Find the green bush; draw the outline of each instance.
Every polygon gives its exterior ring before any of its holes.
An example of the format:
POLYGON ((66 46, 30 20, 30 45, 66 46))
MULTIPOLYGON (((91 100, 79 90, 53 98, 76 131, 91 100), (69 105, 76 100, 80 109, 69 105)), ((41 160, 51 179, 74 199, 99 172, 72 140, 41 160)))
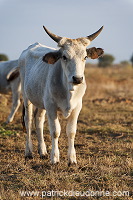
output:
POLYGON ((130 59, 130 60, 132 64, 132 68, 133 66, 133 53, 130 59))
POLYGON ((9 60, 7 55, 3 54, 0 54, 0 61, 8 61, 9 60))

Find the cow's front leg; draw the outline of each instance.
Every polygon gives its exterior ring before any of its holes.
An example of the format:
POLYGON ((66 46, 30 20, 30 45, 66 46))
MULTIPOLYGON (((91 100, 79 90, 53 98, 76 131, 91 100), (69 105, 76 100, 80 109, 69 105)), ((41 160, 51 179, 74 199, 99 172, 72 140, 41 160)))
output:
POLYGON ((43 129, 45 118, 46 111, 43 109, 36 108, 34 115, 35 117, 35 123, 36 129, 38 140, 38 153, 40 154, 40 158, 45 158, 47 155, 46 145, 45 144, 43 134, 43 129))
POLYGON ((68 165, 75 164, 77 163, 76 158, 76 153, 74 145, 74 141, 76 133, 77 127, 77 121, 80 111, 82 107, 82 102, 80 102, 77 106, 72 112, 68 119, 66 130, 66 131, 68 138, 68 165))
POLYGON ((59 122, 57 115, 57 111, 56 111, 51 107, 50 111, 47 111, 49 126, 51 136, 52 140, 52 147, 51 156, 51 160, 52 164, 55 164, 59 162, 59 152, 58 143, 58 139, 60 135, 60 130, 61 130, 59 122))

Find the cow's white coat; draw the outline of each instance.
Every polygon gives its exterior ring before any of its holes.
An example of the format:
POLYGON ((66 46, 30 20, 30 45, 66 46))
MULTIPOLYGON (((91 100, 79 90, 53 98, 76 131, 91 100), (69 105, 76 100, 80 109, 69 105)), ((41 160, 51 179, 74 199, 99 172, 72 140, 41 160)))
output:
POLYGON ((68 160, 69 164, 77 163, 76 159, 76 155, 74 146, 74 142, 77 126, 77 121, 80 111, 82 107, 82 99, 86 89, 86 85, 84 73, 85 65, 85 59, 87 55, 86 48, 90 43, 89 39, 84 38, 76 39, 71 39, 63 38, 58 42, 59 50, 58 50, 36 43, 30 46, 25 50, 22 53, 19 59, 20 74, 21 78, 22 88, 25 110, 25 122, 27 133, 26 144, 25 157, 32 157, 32 147, 31 132, 33 109, 33 105, 37 107, 38 111, 36 115, 35 120, 38 138, 38 145, 39 152, 42 157, 46 155, 47 153, 46 147, 43 136, 43 125, 45 117, 44 116, 46 112, 47 114, 52 141, 52 145, 51 160, 53 164, 59 162, 59 157, 58 138, 59 138, 61 129, 58 117, 58 111, 61 111, 64 117, 67 118, 67 122, 66 131, 68 139, 68 160), (46 55, 51 52, 56 55, 56 53, 60 52, 61 56, 56 62, 52 64, 47 64, 50 62, 46 55), (73 77, 82 77, 82 81, 77 84, 74 84, 73 77), (46 56, 45 60, 42 56, 46 56))
POLYGON ((17 69, 18 65, 18 60, 11 60, 13 61, 8 61, 0 62, 0 93, 3 94, 9 94, 7 93, 12 92, 12 104, 11 111, 7 119, 6 123, 12 122, 15 114, 17 111, 19 107, 20 103, 20 95, 21 91, 20 78, 19 76, 13 80, 12 81, 8 81, 9 77, 12 73, 13 72, 17 69))

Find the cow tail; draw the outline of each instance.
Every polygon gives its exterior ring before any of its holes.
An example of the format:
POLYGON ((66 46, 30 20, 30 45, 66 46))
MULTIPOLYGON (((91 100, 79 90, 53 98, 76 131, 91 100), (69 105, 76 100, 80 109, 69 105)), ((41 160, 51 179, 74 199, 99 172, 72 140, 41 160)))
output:
POLYGON ((23 102, 22 110, 22 114, 21 121, 24 133, 26 130, 24 117, 25 117, 25 107, 23 102))

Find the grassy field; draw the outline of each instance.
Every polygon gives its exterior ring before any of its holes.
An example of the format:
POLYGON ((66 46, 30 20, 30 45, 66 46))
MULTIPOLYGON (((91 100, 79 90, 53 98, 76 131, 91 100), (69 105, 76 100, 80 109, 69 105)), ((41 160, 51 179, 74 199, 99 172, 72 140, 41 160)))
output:
MULTIPOLYGON (((32 135, 34 148, 34 160, 25 161, 24 155, 25 143, 25 134, 22 129, 21 120, 21 107, 15 118, 15 119, 11 124, 7 125, 3 123, 7 118, 10 108, 11 103, 9 100, 11 99, 11 95, 5 96, 0 96, 0 123, 1 145, 1 200, 40 199, 63 199, 67 200, 84 199, 95 200, 93 199, 107 200, 129 200, 133 199, 133 70, 130 66, 126 67, 115 66, 104 69, 88 65, 86 68, 86 72, 87 90, 83 100, 83 107, 78 120, 78 128, 75 143, 78 165, 71 167, 67 167, 67 138, 65 132, 65 128, 66 120, 61 118, 60 120, 62 128, 62 132, 59 140, 60 156, 60 164, 56 166, 52 166, 49 158, 45 160, 40 160, 37 150, 37 141, 35 132, 34 130, 32 135), (49 196, 53 194, 53 198, 49 196)), ((49 133, 48 126, 46 121, 44 129, 44 135, 49 155, 51 150, 51 139, 49 133)))

